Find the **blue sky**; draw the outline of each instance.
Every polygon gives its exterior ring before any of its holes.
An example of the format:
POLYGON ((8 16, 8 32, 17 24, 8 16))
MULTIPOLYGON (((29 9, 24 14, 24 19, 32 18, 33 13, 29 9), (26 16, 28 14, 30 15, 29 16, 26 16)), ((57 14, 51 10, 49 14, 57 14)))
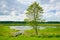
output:
POLYGON ((25 15, 26 10, 30 4, 31 4, 35 1, 37 1, 44 10, 43 18, 47 20, 45 21, 60 21, 60 0, 0 0, 0 21, 23 21, 26 17, 26 13, 25 15))

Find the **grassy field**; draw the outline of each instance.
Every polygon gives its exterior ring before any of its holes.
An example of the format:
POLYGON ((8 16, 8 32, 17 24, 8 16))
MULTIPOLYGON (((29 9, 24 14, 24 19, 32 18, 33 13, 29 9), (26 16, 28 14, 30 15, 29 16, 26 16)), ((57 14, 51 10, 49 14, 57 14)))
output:
POLYGON ((57 26, 57 28, 50 28, 46 27, 48 28, 42 30, 38 30, 39 34, 38 36, 35 36, 35 32, 32 28, 32 30, 26 30, 24 34, 23 35, 19 35, 16 37, 11 36, 15 34, 14 33, 18 31, 19 30, 13 30, 9 28, 9 26, 0 25, 0 40, 60 40, 60 27, 57 26))

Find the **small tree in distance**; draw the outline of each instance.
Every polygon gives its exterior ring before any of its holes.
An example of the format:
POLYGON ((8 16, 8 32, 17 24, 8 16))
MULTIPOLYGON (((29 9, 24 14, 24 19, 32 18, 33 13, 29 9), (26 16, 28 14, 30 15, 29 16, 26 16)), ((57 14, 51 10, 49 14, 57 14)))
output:
MULTIPOLYGON (((26 15, 29 21, 30 25, 31 26, 32 26, 35 31, 36 35, 38 35, 38 22, 41 22, 43 19, 42 20, 43 12, 42 6, 41 8, 37 2, 32 3, 30 6, 29 6, 27 10, 26 15)), ((26 18, 26 20, 27 20, 27 19, 26 18)))

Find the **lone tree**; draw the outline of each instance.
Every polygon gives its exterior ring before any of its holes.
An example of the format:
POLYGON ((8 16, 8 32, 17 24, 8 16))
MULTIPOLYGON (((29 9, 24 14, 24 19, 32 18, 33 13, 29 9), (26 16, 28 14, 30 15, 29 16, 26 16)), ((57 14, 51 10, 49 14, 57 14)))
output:
POLYGON ((35 31, 36 35, 38 35, 38 22, 39 22, 43 21, 42 17, 43 11, 42 6, 41 8, 37 2, 35 2, 29 6, 26 13, 27 19, 29 20, 30 26, 32 26, 35 31))

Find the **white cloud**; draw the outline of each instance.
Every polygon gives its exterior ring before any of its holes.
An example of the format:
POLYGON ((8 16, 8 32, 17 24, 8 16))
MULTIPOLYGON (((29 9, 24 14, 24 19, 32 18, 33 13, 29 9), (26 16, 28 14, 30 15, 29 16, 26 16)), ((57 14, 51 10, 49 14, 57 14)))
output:
POLYGON ((60 10, 60 2, 56 2, 56 10, 60 10))
POLYGON ((3 3, 2 8, 5 8, 6 6, 6 4, 4 4, 3 3))
POLYGON ((47 19, 55 15, 54 13, 50 12, 51 13, 46 13, 42 14, 45 16, 42 16, 46 19, 47 19))
POLYGON ((14 11, 11 11, 11 16, 16 16, 15 13, 16 15, 16 10, 12 10, 14 11))
POLYGON ((10 15, 11 16, 0 16, 0 21, 23 21, 26 17, 23 13, 22 15, 16 16, 14 16, 14 17, 10 15))
POLYGON ((42 5, 42 6, 44 10, 44 12, 47 12, 51 10, 55 9, 55 6, 50 4, 46 4, 42 5))
POLYGON ((50 3, 52 3, 56 1, 57 0, 50 0, 50 3))
POLYGON ((57 13, 51 13, 53 12, 48 13, 44 13, 44 17, 46 20, 47 21, 60 21, 60 11, 55 12, 57 13))
POLYGON ((1 8, 5 8, 6 6, 6 5, 5 1, 1 1, 0 4, 1 8))
POLYGON ((19 2, 26 5, 30 4, 35 1, 37 0, 16 0, 19 2))
POLYGON ((9 15, 5 16, 0 16, 0 21, 23 21, 26 17, 26 15, 24 14, 20 14, 17 16, 16 17, 17 11, 15 10, 10 13, 11 15, 7 16, 9 15))
MULTIPOLYGON (((43 4, 43 5, 41 5, 43 7, 45 13, 44 13, 44 17, 47 21, 52 21, 52 20, 55 20, 55 21, 58 20, 59 21, 60 20, 60 12, 58 10, 60 10, 60 2, 56 2, 56 4, 54 3, 56 0, 50 0, 50 4, 43 4), (51 10, 55 10, 56 9, 57 10, 56 13, 52 13, 52 12, 47 12, 51 10)), ((11 14, 6 16, 0 16, 0 21, 23 21, 26 18, 26 14, 21 14, 17 10, 15 10, 15 8, 11 8, 12 9, 11 12, 9 12, 11 14), (18 16, 16 14, 18 14, 18 16)), ((16 0, 22 4, 24 5, 28 5, 31 4, 32 2, 34 2, 34 1, 38 1, 38 0, 16 0)), ((0 9, 5 13, 8 12, 8 10, 5 10, 5 7, 8 6, 4 2, 1 2, 2 7, 0 7, 0 9)), ((18 9, 19 11, 23 11, 18 9)), ((26 11, 23 12, 26 13, 26 11)), ((8 8, 10 8, 8 7, 8 8)), ((40 1, 40 0, 39 0, 40 1)), ((12 5, 12 4, 11 4, 12 5)))
POLYGON ((60 17, 60 11, 56 11, 56 14, 54 14, 58 17, 60 17))

